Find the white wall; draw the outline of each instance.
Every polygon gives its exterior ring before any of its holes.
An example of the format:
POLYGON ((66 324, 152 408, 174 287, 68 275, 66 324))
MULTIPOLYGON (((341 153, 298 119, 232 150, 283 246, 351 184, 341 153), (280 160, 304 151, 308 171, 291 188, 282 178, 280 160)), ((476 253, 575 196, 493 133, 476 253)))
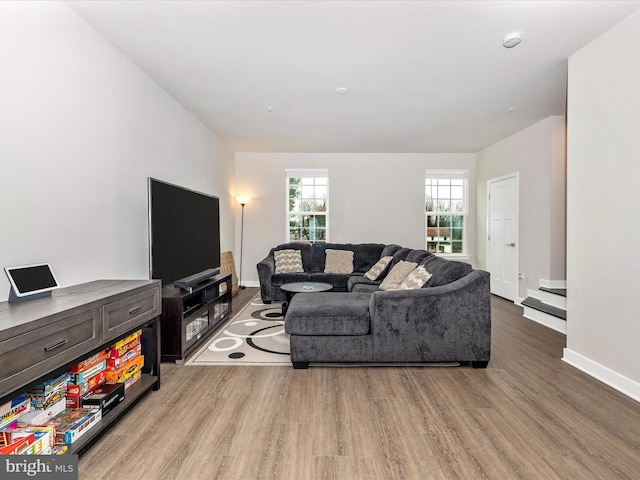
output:
POLYGON ((569 58, 567 241, 568 320, 567 325, 567 347, 564 358, 571 363, 640 400, 640 301, 638 275, 640 270, 638 206, 640 202, 640 107, 640 63, 637 58, 640 47, 640 12, 632 15, 569 58))
POLYGON ((525 298, 527 289, 537 289, 539 280, 565 280, 565 173, 565 120, 563 116, 552 116, 477 153, 477 220, 477 258, 479 267, 487 270, 487 180, 519 172, 519 241, 519 272, 524 274, 526 281, 519 284, 519 298, 525 298))
POLYGON ((257 284, 256 264, 266 256, 270 248, 284 242, 286 237, 285 168, 329 168, 329 241, 343 243, 394 243, 413 248, 424 248, 424 172, 426 168, 469 168, 470 186, 469 245, 472 263, 475 255, 475 154, 343 154, 275 153, 236 153, 236 175, 237 195, 250 195, 253 200, 245 208, 243 280, 246 285, 257 284))
MULTIPOLYGON (((230 195, 233 179, 233 156, 213 134, 62 2, 0 2, 0 266, 50 261, 62 285, 69 285, 101 278, 148 278, 147 177, 151 176, 218 196, 221 200, 222 250, 233 249, 235 212, 230 195)), ((4 274, 0 275, 0 301, 8 297, 9 285, 4 274)))

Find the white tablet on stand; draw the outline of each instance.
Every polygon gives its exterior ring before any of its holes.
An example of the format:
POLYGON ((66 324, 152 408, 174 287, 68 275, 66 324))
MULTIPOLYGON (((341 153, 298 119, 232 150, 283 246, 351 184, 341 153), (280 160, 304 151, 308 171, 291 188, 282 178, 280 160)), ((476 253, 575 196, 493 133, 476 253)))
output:
POLYGON ((51 291, 59 287, 57 280, 49 264, 47 263, 36 264, 21 266, 5 267, 5 271, 8 277, 11 287, 9 295, 9 302, 21 302, 51 295, 51 291))

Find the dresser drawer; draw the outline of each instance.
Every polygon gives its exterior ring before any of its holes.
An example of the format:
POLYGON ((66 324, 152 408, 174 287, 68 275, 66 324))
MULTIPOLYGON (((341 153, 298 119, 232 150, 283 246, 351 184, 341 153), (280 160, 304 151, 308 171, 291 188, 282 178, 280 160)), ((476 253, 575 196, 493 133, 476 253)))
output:
POLYGON ((161 313, 160 302, 160 292, 159 288, 154 288, 138 293, 108 304, 103 307, 103 341, 107 341, 127 333, 131 330, 139 326, 144 322, 157 316, 161 313))
POLYGON ((100 345, 101 341, 100 328, 100 309, 96 308, 55 321, 50 324, 0 342, 0 396, 31 382, 53 370, 65 364, 73 361, 100 345))

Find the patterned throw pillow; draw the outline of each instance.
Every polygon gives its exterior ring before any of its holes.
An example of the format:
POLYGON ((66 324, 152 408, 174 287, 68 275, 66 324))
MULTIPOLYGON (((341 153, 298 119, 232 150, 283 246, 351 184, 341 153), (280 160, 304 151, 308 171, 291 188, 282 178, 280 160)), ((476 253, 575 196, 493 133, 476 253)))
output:
POLYGON ((386 256, 381 258, 378 262, 367 271, 364 275, 369 280, 373 281, 377 280, 382 273, 386 268, 391 261, 393 257, 391 256, 386 256))
POLYGON ((402 282, 399 288, 401 290, 420 289, 432 276, 432 274, 428 272, 424 266, 420 265, 413 270, 402 282))
POLYGON ((382 282, 379 287, 380 290, 398 290, 403 280, 417 267, 417 263, 401 260, 394 266, 382 282))
POLYGON ((304 272, 300 250, 290 249, 285 249, 274 252, 275 264, 275 274, 286 273, 299 273, 304 272))
POLYGON ((354 251, 326 249, 326 257, 324 273, 343 274, 349 274, 353 272, 354 251))

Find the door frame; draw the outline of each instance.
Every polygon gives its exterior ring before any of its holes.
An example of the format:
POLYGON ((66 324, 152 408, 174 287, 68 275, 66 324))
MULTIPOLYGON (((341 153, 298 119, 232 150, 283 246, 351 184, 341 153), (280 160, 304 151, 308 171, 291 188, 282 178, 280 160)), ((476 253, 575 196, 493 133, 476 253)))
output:
POLYGON ((513 178, 515 180, 516 212, 516 230, 515 234, 516 240, 516 278, 513 279, 516 286, 514 304, 520 305, 519 288, 519 264, 520 254, 519 256, 520 237, 519 233, 520 229, 519 220, 519 171, 515 172, 487 180, 486 201, 487 199, 486 218, 486 248, 487 270, 491 271, 492 263, 490 243, 489 239, 491 219, 491 201, 489 197, 491 190, 491 184, 506 180, 513 178))

